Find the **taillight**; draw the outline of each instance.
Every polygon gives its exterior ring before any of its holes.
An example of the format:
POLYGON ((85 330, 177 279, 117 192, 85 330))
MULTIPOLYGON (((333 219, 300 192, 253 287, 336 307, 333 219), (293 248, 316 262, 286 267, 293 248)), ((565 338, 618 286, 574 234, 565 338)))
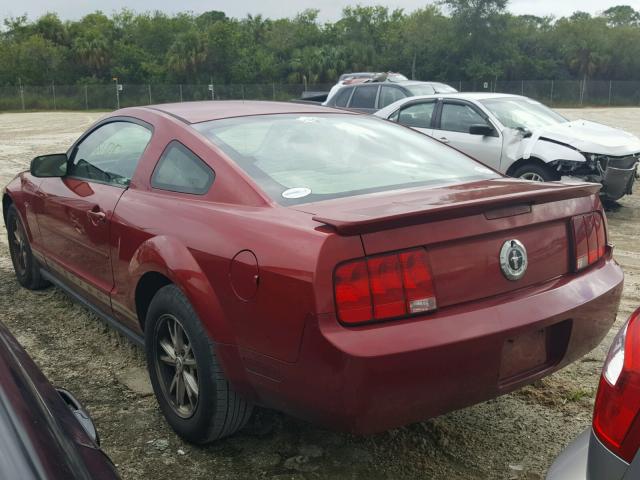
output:
POLYGON ((602 443, 613 452, 627 462, 631 461, 640 447, 640 308, 632 315, 621 331, 616 335, 605 362, 595 403, 593 426, 594 431, 602 443))
POLYGON ((576 216, 571 219, 573 233, 575 260, 574 265, 576 272, 594 263, 604 256, 606 252, 606 228, 604 218, 601 212, 597 211, 588 214, 576 216))
POLYGON ((355 324, 408 316, 414 314, 436 310, 436 302, 432 278, 428 263, 426 251, 420 247, 412 250, 363 258, 343 263, 336 268, 334 279, 335 297, 338 317, 343 323, 355 324))

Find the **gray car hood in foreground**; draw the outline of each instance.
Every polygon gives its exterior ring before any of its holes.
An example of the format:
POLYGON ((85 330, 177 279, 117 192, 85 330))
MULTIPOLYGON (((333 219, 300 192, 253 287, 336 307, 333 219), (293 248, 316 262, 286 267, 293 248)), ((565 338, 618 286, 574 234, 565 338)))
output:
POLYGON ((577 120, 561 123, 535 130, 532 135, 525 143, 525 149, 521 158, 530 158, 538 139, 546 139, 570 146, 581 152, 606 155, 616 157, 622 157, 640 152, 640 139, 634 135, 625 131, 587 120, 577 120))

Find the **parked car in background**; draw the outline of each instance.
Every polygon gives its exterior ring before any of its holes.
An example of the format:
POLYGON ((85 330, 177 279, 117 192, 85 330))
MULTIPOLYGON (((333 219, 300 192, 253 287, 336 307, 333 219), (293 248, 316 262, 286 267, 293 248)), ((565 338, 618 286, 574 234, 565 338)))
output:
POLYGON ((402 99, 377 112, 377 116, 397 122, 425 133, 464 152, 494 169, 511 176, 535 181, 576 180, 601 183, 603 196, 612 201, 631 193, 637 174, 637 166, 640 155, 640 139, 630 133, 591 121, 581 120, 570 121, 537 101, 522 96, 493 93, 457 93, 402 99))
POLYGON ((428 136, 375 117, 316 105, 272 102, 224 101, 184 103, 128 108, 110 114, 91 127, 65 153, 38 157, 6 187, 2 204, 17 281, 31 290, 54 283, 145 348, 150 379, 163 414, 177 433, 191 442, 206 443, 233 433, 245 424, 255 403, 337 429, 360 433, 376 432, 432 417, 501 395, 536 380, 580 358, 600 342, 614 322, 622 290, 623 272, 613 259, 597 184, 542 184, 509 179, 428 136))
POLYGON ((90 417, 77 400, 66 390, 54 388, 4 325, 0 323, 0 477, 7 480, 113 480, 119 478, 111 461, 100 449, 96 430, 90 417))
POLYGON ((372 113, 403 98, 438 93, 444 93, 457 92, 453 87, 439 82, 427 82, 406 80, 404 81, 368 82, 351 85, 342 86, 329 96, 324 105, 334 107, 343 108, 366 113, 372 113))
POLYGON ((370 82, 393 82, 408 81, 407 77, 399 73, 391 72, 354 72, 352 73, 345 73, 341 75, 336 83, 329 92, 306 90, 302 93, 301 100, 326 104, 342 86, 370 82))
POLYGON ((604 365, 596 398, 592 427, 582 434, 560 454, 548 472, 547 480, 633 480, 640 479, 640 308, 631 315, 628 321, 614 339, 604 365))

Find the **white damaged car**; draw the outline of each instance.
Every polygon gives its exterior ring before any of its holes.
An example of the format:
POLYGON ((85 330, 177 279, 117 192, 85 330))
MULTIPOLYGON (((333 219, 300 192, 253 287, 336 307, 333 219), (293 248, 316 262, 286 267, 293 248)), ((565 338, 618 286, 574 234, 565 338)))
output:
POLYGON ((404 98, 378 111, 375 115, 414 128, 456 148, 497 170, 511 176, 534 181, 587 181, 601 183, 603 187, 601 193, 607 199, 616 200, 632 192, 632 186, 637 177, 637 167, 640 156, 640 138, 627 132, 587 120, 570 121, 537 101, 522 96, 493 93, 453 93, 404 98))

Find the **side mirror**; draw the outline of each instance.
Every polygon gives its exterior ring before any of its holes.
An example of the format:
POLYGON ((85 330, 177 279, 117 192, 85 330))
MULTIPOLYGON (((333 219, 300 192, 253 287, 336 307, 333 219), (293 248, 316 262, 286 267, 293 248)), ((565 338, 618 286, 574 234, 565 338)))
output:
POLYGON ((474 124, 469 127, 469 134, 474 135, 491 136, 494 134, 494 130, 491 126, 484 124, 474 124))
POLYGON ((49 155, 44 155, 36 157, 31 161, 30 171, 33 176, 38 177, 63 177, 67 174, 68 158, 66 154, 51 154, 49 155))
POLYGON ((76 419, 89 437, 97 446, 100 446, 100 439, 93 420, 78 400, 67 390, 60 388, 55 388, 62 399, 67 405, 76 419))

